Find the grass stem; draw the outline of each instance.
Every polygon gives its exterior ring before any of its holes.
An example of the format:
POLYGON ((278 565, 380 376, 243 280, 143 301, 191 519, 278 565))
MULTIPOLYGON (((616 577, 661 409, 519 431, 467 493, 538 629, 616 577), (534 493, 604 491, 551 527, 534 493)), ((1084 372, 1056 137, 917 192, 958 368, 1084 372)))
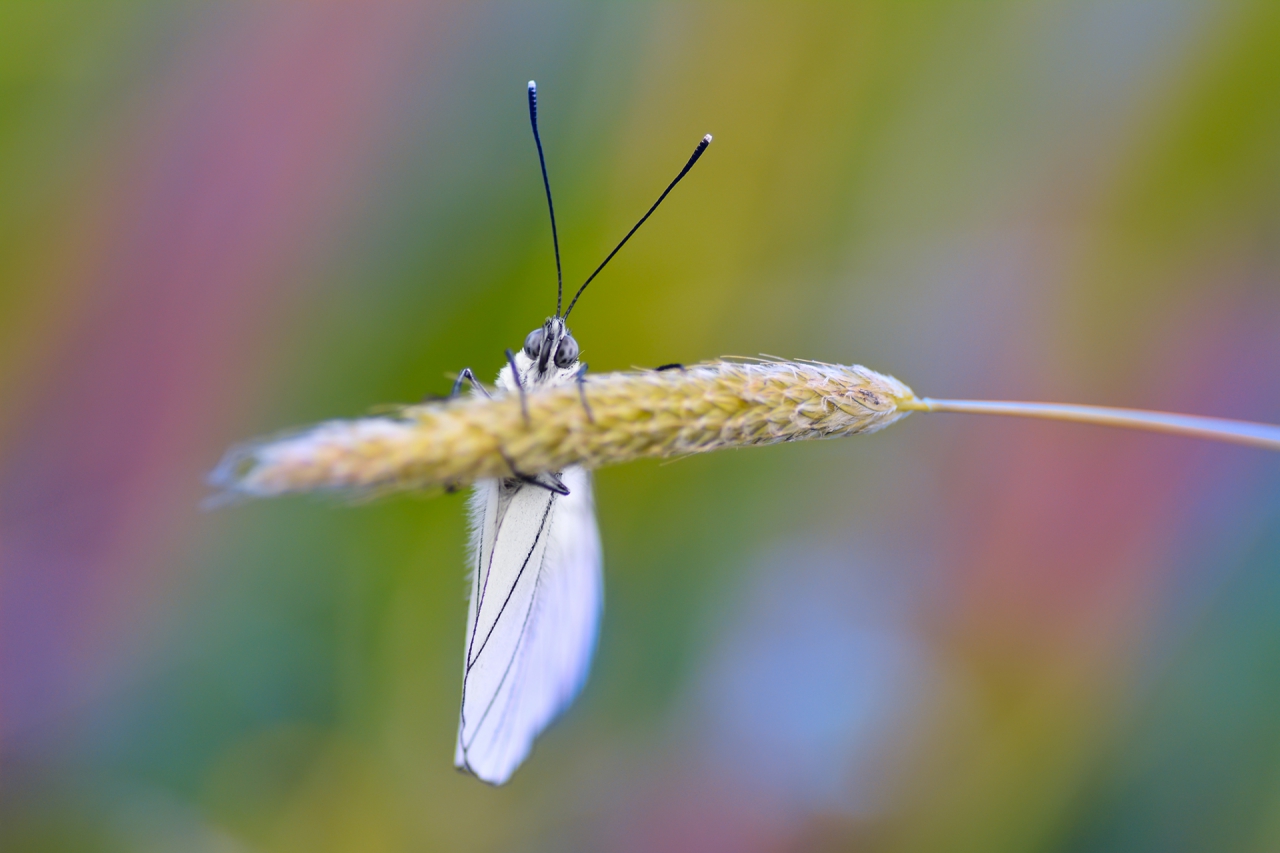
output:
POLYGON ((900 401, 899 408, 921 411, 1000 415, 1104 425, 1230 442, 1272 450, 1280 450, 1280 426, 1228 419, 1161 412, 1087 405, 998 401, 937 399, 925 397, 914 401, 900 401))

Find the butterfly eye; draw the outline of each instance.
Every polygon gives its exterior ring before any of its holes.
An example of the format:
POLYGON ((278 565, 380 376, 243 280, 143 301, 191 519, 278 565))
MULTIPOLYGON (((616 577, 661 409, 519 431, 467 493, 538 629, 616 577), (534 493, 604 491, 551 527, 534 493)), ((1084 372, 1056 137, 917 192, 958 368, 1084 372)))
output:
POLYGON ((544 331, 541 327, 530 332, 526 338, 523 348, 525 353, 531 358, 536 358, 540 352, 542 346, 544 335, 544 331))
POLYGON ((566 334, 561 340, 554 358, 556 366, 560 368, 566 368, 570 366, 577 360, 579 352, 579 348, 574 338, 566 334))

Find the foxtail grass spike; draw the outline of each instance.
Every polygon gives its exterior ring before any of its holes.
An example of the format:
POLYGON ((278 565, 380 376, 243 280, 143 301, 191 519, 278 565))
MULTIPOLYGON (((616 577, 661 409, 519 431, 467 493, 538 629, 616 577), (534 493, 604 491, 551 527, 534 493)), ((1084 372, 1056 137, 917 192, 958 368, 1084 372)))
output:
POLYGON ((475 394, 446 401, 402 407, 391 414, 326 422, 288 434, 232 448, 209 478, 222 500, 310 492, 329 492, 368 495, 394 491, 460 487, 479 480, 557 472, 574 465, 596 468, 643 458, 669 458, 721 449, 867 434, 884 428, 913 412, 953 412, 1008 415, 1101 424, 1233 442, 1280 451, 1280 427, 1232 420, 1092 406, 919 398, 899 380, 863 367, 787 361, 717 361, 677 370, 620 372, 584 378, 583 382, 488 397, 475 394))

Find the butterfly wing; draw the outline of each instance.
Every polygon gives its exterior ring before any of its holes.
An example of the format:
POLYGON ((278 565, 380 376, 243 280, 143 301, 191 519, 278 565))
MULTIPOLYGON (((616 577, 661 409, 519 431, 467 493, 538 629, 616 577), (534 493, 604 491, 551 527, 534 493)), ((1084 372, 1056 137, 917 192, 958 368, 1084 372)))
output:
POLYGON ((463 694, 454 764, 495 785, 505 782, 527 755, 535 738, 575 696, 586 677, 594 647, 602 604, 601 554, 589 474, 574 467, 561 476, 570 493, 564 497, 536 486, 510 481, 490 481, 477 485, 471 501, 473 578, 464 659, 463 694))

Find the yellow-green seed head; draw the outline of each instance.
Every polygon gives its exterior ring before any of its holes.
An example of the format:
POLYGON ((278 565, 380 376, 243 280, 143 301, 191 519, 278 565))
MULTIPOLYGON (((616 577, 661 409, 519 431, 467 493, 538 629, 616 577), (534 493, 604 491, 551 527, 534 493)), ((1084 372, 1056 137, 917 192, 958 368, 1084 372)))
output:
POLYGON ((555 472, 576 464, 590 469, 642 458, 678 456, 720 449, 870 433, 886 427, 920 405, 911 390, 896 379, 862 367, 805 362, 738 362, 718 361, 677 370, 621 372, 586 378, 581 386, 570 384, 528 391, 523 404, 515 392, 489 398, 473 395, 443 402, 405 407, 390 415, 323 423, 286 436, 232 449, 210 478, 226 495, 265 496, 318 491, 378 492, 460 486, 482 479, 555 472))

